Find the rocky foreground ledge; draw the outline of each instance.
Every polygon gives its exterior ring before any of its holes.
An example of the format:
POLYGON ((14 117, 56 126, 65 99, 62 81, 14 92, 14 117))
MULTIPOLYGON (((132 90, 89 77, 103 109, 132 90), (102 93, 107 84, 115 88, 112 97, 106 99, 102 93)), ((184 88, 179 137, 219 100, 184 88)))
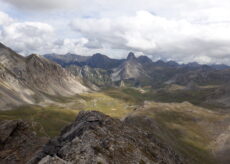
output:
POLYGON ((44 144, 48 142, 48 138, 46 137, 39 137, 32 129, 32 124, 28 122, 20 120, 7 120, 3 121, 0 121, 0 163, 3 164, 24 164, 32 158, 36 153, 36 152, 40 150, 44 144))
POLYGON ((81 111, 73 123, 62 130, 61 134, 47 143, 40 152, 35 155, 33 159, 28 162, 30 164, 68 164, 72 163, 81 164, 149 164, 180 164, 184 163, 181 157, 166 145, 162 144, 158 141, 152 135, 125 123, 118 119, 112 118, 99 112, 93 111, 89 112, 81 111))

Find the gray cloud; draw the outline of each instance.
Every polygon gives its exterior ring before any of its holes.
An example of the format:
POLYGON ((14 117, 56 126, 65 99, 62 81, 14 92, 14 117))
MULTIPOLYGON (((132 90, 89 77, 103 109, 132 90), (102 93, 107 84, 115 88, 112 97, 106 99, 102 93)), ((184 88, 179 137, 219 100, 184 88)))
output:
POLYGON ((113 57, 120 57, 127 54, 128 51, 134 51, 140 54, 145 54, 150 56, 155 59, 175 60, 185 62, 197 61, 201 63, 214 63, 214 62, 230 64, 230 51, 228 47, 230 40, 229 27, 230 9, 229 11, 230 1, 226 0, 222 0, 218 1, 214 0, 163 0, 159 1, 143 0, 64 0, 0 0, 0 6, 2 1, 12 6, 5 11, 14 9, 12 5, 20 10, 14 10, 14 14, 12 19, 6 14, 0 12, 0 36, 2 41, 20 52, 27 53, 31 52, 45 53, 50 52, 63 53, 70 52, 88 55, 97 52, 105 53, 113 57), (21 19, 30 19, 29 23, 21 19), (21 21, 16 20, 18 14, 21 21), (23 14, 27 13, 25 18, 21 17, 23 14), (70 25, 71 31, 67 24, 71 21, 70 25), (35 14, 40 16, 33 19, 35 14), (51 31, 47 30, 49 25, 51 31), (48 14, 46 11, 53 11, 48 14), (71 18, 76 18, 72 22, 71 18), (16 39, 17 44, 13 44, 16 39))
POLYGON ((0 12, 0 39, 3 43, 12 48, 19 53, 27 55, 31 53, 36 53, 40 54, 49 53, 59 53, 64 54, 70 52, 74 53, 87 54, 92 51, 83 45, 88 44, 88 40, 85 38, 69 39, 71 38, 58 39, 56 30, 52 26, 46 23, 38 22, 23 22, 12 19, 9 15, 5 14, 7 13, 0 12))
POLYGON ((121 17, 113 19, 105 18, 98 19, 94 18, 90 18, 86 19, 82 18, 75 19, 71 24, 72 29, 81 34, 88 39, 90 45, 90 41, 96 39, 102 46, 106 46, 112 48, 137 51, 151 55, 153 59, 158 58, 177 60, 184 62, 196 61, 202 63, 225 62, 225 58, 219 58, 222 57, 229 57, 230 51, 229 47, 230 39, 230 35, 228 31, 230 24, 226 23, 216 24, 195 24, 185 20, 171 20, 158 16, 152 14, 146 11, 139 11, 136 16, 131 16, 121 17))
MULTIPOLYGON (((89 0, 1 0, 16 7, 20 9, 27 10, 32 10, 39 11, 51 9, 60 9, 65 10, 74 9, 78 13, 82 13, 87 14, 91 13, 96 14, 100 16, 105 14, 110 16, 123 15, 140 10, 146 10, 162 15, 170 17, 182 16, 186 16, 192 18, 200 19, 199 15, 205 14, 207 16, 206 11, 207 13, 209 9, 213 10, 213 13, 222 13, 223 9, 229 10, 227 9, 230 4, 229 0, 185 0, 163 0, 159 1, 147 0, 89 0), (199 14, 193 14, 199 11, 199 14)), ((216 15, 210 15, 212 17, 216 15)))
POLYGON ((63 4, 64 1, 56 0, 31 0, 33 1, 29 0, 3 0, 8 3, 9 3, 18 8, 23 9, 27 9, 31 10, 36 9, 40 10, 41 9, 49 9, 60 8, 67 7, 69 3, 73 3, 75 1, 71 0, 65 0, 65 4, 64 2, 63 4))

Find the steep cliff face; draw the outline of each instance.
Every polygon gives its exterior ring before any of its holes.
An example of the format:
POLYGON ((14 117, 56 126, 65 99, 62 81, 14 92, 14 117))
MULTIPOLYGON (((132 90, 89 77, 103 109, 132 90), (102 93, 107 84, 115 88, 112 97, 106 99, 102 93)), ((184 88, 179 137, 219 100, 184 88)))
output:
POLYGON ((52 95, 60 95, 65 96, 83 92, 88 90, 84 85, 80 83, 78 79, 70 73, 57 64, 50 61, 40 56, 34 54, 27 57, 21 56, 5 46, 1 44, 0 47, 0 95, 2 95, 0 98, 0 110, 6 108, 12 105, 21 105, 25 103, 29 103, 32 104, 43 100, 45 94, 52 95))
POLYGON ((150 163, 154 164, 156 163, 179 164, 183 163, 182 158, 166 145, 162 144, 150 134, 142 130, 126 124, 118 119, 112 118, 99 112, 94 111, 90 112, 83 112, 85 111, 79 113, 75 121, 75 122, 63 129, 59 137, 52 140, 44 147, 42 151, 35 156, 29 163, 33 164, 37 163, 41 164, 70 163, 78 163, 85 164, 89 163, 96 164, 101 163, 105 164, 107 163, 126 164, 135 163, 139 164, 146 163, 150 163))

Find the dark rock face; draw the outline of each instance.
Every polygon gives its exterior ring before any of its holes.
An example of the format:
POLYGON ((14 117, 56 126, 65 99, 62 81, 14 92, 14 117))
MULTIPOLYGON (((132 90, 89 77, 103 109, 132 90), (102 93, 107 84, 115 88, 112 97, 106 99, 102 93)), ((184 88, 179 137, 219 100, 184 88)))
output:
POLYGON ((127 60, 132 60, 136 59, 135 54, 132 52, 130 52, 127 57, 127 60))
POLYGON ((42 146, 43 145, 48 141, 48 139, 43 137, 43 138, 36 136, 36 134, 35 133, 31 131, 31 125, 27 122, 15 120, 11 121, 12 120, 9 120, 5 121, 1 121, 0 124, 0 163, 3 164, 23 164, 27 162, 42 146))
POLYGON ((137 58, 138 62, 140 62, 142 64, 151 64, 152 62, 152 60, 146 56, 140 56, 137 58))
POLYGON ((34 164, 38 163, 41 164, 68 163, 91 164, 96 164, 100 163, 107 164, 113 163, 114 164, 153 164, 157 163, 178 164, 183 163, 180 157, 168 147, 158 142, 155 138, 141 130, 126 124, 118 119, 115 119, 96 111, 88 112, 82 112, 79 113, 74 123, 63 129, 59 137, 49 141, 45 146, 42 151, 35 156, 28 164, 34 164))
POLYGON ((0 126, 1 133, 0 134, 0 143, 3 144, 4 144, 4 143, 7 139, 17 127, 17 123, 19 122, 16 121, 5 121, 0 123, 2 123, 0 126))

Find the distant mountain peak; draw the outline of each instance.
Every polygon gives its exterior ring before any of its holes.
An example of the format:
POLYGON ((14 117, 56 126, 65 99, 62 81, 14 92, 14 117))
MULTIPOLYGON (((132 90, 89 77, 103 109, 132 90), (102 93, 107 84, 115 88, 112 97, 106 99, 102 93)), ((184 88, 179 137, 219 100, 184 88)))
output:
POLYGON ((140 56, 137 58, 139 62, 143 64, 148 63, 152 63, 152 60, 148 57, 143 55, 141 56, 140 56))
POLYGON ((127 57, 127 60, 131 60, 136 59, 136 57, 134 53, 132 52, 130 52, 127 57))
POLYGON ((176 66, 180 65, 176 62, 172 60, 171 60, 166 63, 170 66, 176 66))
POLYGON ((92 56, 94 57, 106 57, 108 56, 98 53, 97 53, 92 56))
POLYGON ((75 57, 79 55, 77 55, 72 53, 69 53, 65 54, 65 56, 71 57, 75 57))
POLYGON ((195 62, 191 62, 187 64, 188 66, 193 67, 197 67, 201 66, 199 63, 195 62))

